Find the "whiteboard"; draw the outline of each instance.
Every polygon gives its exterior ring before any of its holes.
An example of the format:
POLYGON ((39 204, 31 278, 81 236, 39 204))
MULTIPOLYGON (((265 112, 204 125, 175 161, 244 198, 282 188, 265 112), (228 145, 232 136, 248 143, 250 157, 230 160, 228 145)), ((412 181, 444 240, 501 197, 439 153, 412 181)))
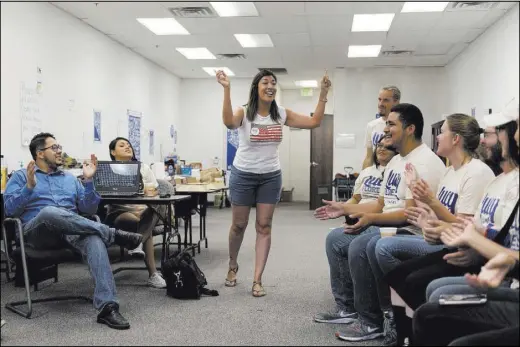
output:
POLYGON ((31 139, 37 134, 41 132, 42 126, 42 122, 40 112, 40 107, 41 95, 36 92, 36 88, 29 88, 22 82, 20 86, 20 108, 21 130, 21 142, 22 146, 29 146, 31 139))

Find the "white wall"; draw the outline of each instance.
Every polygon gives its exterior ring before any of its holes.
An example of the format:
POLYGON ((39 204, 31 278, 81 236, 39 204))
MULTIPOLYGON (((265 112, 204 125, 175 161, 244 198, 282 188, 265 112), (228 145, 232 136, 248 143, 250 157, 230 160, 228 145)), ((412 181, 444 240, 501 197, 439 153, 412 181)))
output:
POLYGON ((362 162, 366 152, 364 146, 366 124, 373 119, 378 111, 377 106, 378 93, 381 87, 388 84, 396 85, 401 91, 401 102, 411 103, 417 106, 422 111, 425 124, 423 134, 423 142, 430 146, 431 124, 437 122, 448 109, 447 101, 446 78, 444 68, 371 68, 369 69, 336 69, 334 76, 334 130, 335 134, 341 133, 356 134, 356 147, 351 149, 339 148, 334 148, 334 172, 344 172, 343 166, 352 166, 357 171, 361 170, 362 162))
POLYGON ((17 168, 17 161, 23 160, 25 164, 31 159, 28 147, 21 146, 20 97, 20 82, 35 86, 37 77, 36 68, 41 67, 43 87, 40 113, 43 121, 43 130, 53 133, 69 155, 79 158, 88 158, 92 152, 102 159, 108 159, 108 143, 118 135, 128 136, 126 113, 128 109, 142 112, 141 151, 143 161, 160 160, 160 144, 164 143, 164 154, 172 149, 168 127, 179 118, 179 78, 127 49, 73 17, 47 3, 1 3, 1 143, 2 153, 6 159, 10 170, 17 168), (93 144, 93 108, 102 110, 102 144, 93 144), (148 129, 155 129, 155 155, 148 155, 148 129), (74 100, 74 107, 69 112, 69 100, 74 100))
POLYGON ((515 5, 508 13, 484 33, 453 61, 446 67, 448 79, 448 86, 450 98, 450 110, 470 114, 472 106, 476 108, 476 116, 478 120, 488 113, 488 109, 492 108, 494 112, 499 111, 514 97, 519 97, 519 6, 515 5))

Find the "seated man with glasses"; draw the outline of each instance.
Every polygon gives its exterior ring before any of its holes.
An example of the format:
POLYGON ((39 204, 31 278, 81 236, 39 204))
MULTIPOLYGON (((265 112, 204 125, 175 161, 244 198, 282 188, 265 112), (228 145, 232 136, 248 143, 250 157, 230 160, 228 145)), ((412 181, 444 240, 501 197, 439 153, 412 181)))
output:
POLYGON ((33 137, 29 146, 33 159, 26 168, 14 172, 8 183, 4 194, 5 212, 7 216, 20 218, 23 225, 23 231, 26 242, 36 249, 56 249, 67 245, 79 252, 87 263, 95 283, 94 305, 99 311, 96 321, 115 329, 128 329, 130 326, 127 320, 120 314, 113 275, 106 248, 114 243, 132 250, 142 242, 142 235, 114 229, 81 216, 77 213, 95 214, 101 197, 95 190, 92 180, 97 168, 97 158, 92 154, 90 164, 83 164, 83 184, 71 174, 58 169, 63 164, 62 153, 62 146, 57 143, 54 136, 49 133, 40 133, 33 137))

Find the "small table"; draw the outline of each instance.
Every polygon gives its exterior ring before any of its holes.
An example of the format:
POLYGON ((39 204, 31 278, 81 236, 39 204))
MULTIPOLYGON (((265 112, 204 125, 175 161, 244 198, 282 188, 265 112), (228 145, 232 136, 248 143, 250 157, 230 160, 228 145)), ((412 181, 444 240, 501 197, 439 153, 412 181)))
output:
MULTIPOLYGON (((161 258, 161 268, 166 258, 166 249, 170 242, 171 238, 177 237, 179 249, 180 251, 181 243, 181 239, 176 225, 173 233, 172 219, 173 213, 172 205, 184 200, 189 200, 191 197, 184 195, 175 195, 173 196, 163 198, 159 196, 152 197, 144 196, 132 196, 128 197, 118 196, 102 196, 101 199, 100 205, 119 204, 137 204, 150 206, 157 205, 165 205, 168 207, 167 212, 167 218, 163 221, 164 225, 165 233, 163 233, 162 251, 161 258), (168 234, 168 239, 166 235, 166 234, 168 234)), ((119 268, 113 272, 116 273, 123 270, 123 268, 119 268)))
MULTIPOLYGON (((229 187, 225 187, 210 189, 205 189, 195 188, 187 184, 182 185, 176 185, 176 194, 183 195, 189 195, 193 196, 196 204, 195 210, 199 214, 200 222, 200 233, 199 248, 198 250, 200 254, 200 244, 203 240, 205 243, 205 248, 208 248, 208 240, 206 234, 206 218, 207 212, 208 194, 213 193, 217 193, 229 189, 229 187)), ((190 234, 191 232, 191 223, 190 225, 190 234)))

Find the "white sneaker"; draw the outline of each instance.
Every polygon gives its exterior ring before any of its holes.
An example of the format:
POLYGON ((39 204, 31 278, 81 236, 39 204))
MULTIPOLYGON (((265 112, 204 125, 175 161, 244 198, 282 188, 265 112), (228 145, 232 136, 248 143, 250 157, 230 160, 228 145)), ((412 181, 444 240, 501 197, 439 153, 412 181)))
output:
POLYGON ((143 257, 145 256, 145 252, 143 250, 143 245, 141 242, 137 248, 128 251, 128 254, 135 257, 143 257))
POLYGON ((165 281, 161 274, 159 272, 155 272, 148 280, 147 282, 148 286, 156 288, 166 288, 166 286, 167 286, 165 281))

